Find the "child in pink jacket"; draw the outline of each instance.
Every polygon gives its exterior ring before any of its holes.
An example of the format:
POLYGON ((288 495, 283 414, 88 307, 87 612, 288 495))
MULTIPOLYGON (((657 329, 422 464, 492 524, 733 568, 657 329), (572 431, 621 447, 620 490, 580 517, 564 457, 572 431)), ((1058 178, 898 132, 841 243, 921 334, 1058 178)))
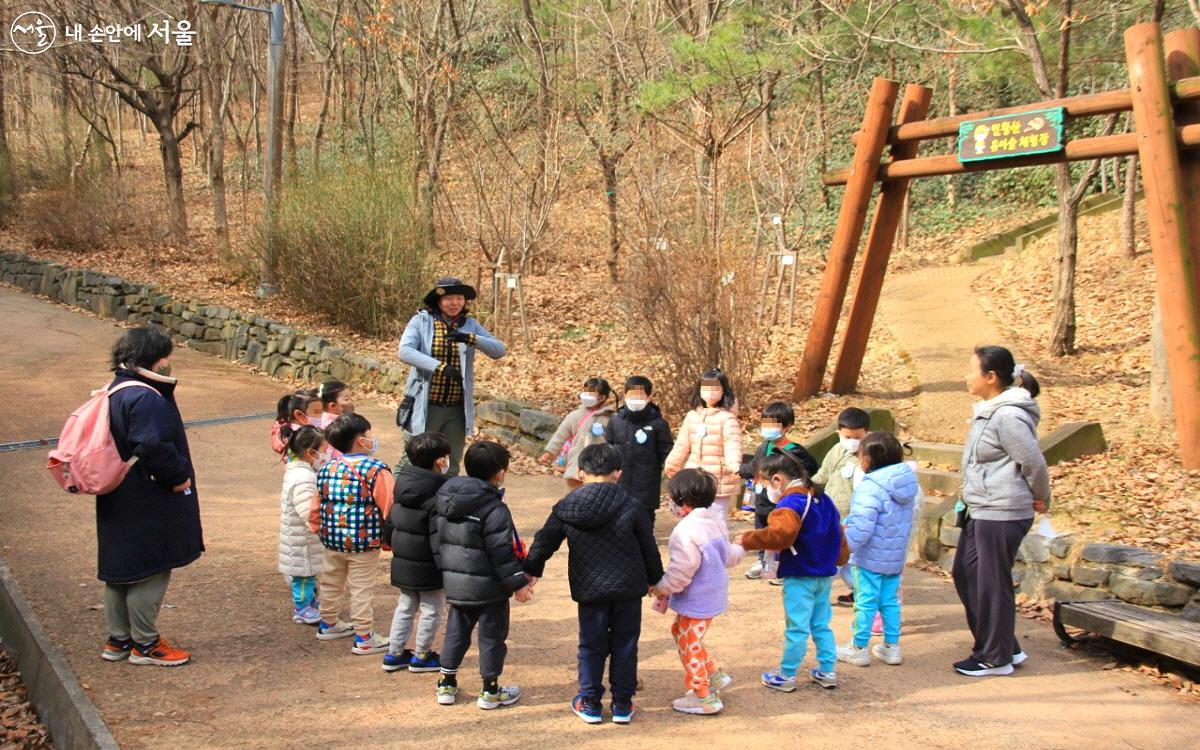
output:
POLYGON ((717 480, 715 508, 723 520, 728 514, 732 498, 738 495, 742 488, 739 472, 742 460, 742 428, 735 412, 736 397, 726 375, 717 368, 703 373, 693 397, 693 410, 687 414, 665 465, 666 476, 672 477, 683 468, 702 468, 717 480))
POLYGON ((651 587, 651 593, 660 598, 669 597, 668 606, 677 613, 671 628, 685 673, 686 695, 673 701, 673 710, 690 714, 716 714, 724 708, 718 692, 732 683, 732 678, 721 669, 710 655, 703 639, 714 618, 724 612, 728 603, 729 568, 738 564, 744 556, 744 548, 728 541, 724 515, 714 504, 718 484, 711 474, 699 469, 683 469, 671 479, 668 487, 671 512, 681 519, 672 532, 669 543, 669 565, 661 580, 651 587))

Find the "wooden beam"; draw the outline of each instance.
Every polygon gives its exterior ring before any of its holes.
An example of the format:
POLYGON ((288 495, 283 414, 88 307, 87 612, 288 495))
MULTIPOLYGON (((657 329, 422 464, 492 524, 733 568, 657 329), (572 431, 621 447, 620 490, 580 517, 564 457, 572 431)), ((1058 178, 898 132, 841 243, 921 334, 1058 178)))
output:
MULTIPOLYGON (((1134 132, 1073 140, 1066 143, 1062 152, 975 162, 960 163, 956 154, 890 161, 879 165, 877 180, 884 181, 905 178, 960 174, 1049 164, 1138 154, 1138 139, 1134 132)), ((1176 128, 1177 147, 1190 149, 1200 146, 1200 125, 1190 124, 1176 128)), ((821 180, 831 186, 845 184, 849 173, 849 169, 841 169, 824 174, 821 180)))
POLYGON ((1125 30, 1124 41, 1133 100, 1132 107, 1145 193, 1145 202, 1168 364, 1182 464, 1187 469, 1200 469, 1200 269, 1191 250, 1191 233, 1199 229, 1191 224, 1164 61, 1163 44, 1158 24, 1148 21, 1125 30))
POLYGON ((829 250, 803 357, 794 381, 793 396, 798 400, 815 394, 821 386, 862 231, 899 87, 898 82, 875 77, 868 98, 861 130, 863 136, 856 147, 833 239, 829 250))
MULTIPOLYGON (((898 225, 902 215, 910 180, 901 179, 884 182, 877 200, 854 296, 832 380, 832 391, 839 394, 852 393, 856 388, 878 304, 898 225)), ((912 84, 906 87, 897 122, 904 124, 920 121, 928 113, 933 91, 928 87, 912 84)), ((892 159, 896 161, 911 159, 917 155, 920 141, 911 140, 898 143, 891 148, 892 159)))
MULTIPOLYGON (((937 118, 911 123, 894 125, 889 129, 888 144, 894 144, 908 140, 921 140, 957 136, 960 123, 996 116, 1021 113, 1034 110, 1062 106, 1068 117, 1095 116, 1130 111, 1132 98, 1128 89, 1081 95, 1043 102, 953 116, 937 118)), ((1174 98, 1181 100, 1200 99, 1200 76, 1188 76, 1175 81, 1171 85, 1174 98)), ((850 137, 855 144, 859 136, 857 132, 850 137)))

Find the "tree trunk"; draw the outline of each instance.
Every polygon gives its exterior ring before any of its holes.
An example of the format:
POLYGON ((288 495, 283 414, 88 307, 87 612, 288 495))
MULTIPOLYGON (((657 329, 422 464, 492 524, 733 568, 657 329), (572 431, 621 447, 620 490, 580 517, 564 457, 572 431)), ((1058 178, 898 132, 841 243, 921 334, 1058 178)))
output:
POLYGON ((296 19, 299 9, 295 3, 289 3, 287 7, 287 14, 290 26, 287 41, 290 47, 290 58, 288 76, 288 100, 286 128, 286 146, 288 154, 289 173, 293 175, 298 172, 298 158, 295 133, 298 116, 298 101, 300 94, 299 58, 298 52, 299 42, 296 19))
POLYGON ((1125 257, 1132 259, 1136 256, 1135 219, 1135 208, 1137 187, 1138 155, 1133 155, 1126 158, 1126 167, 1125 186, 1120 223, 1121 239, 1125 257))
POLYGON ((334 73, 331 54, 329 61, 327 61, 323 74, 322 98, 312 142, 313 171, 319 174, 321 166, 321 150, 327 116, 329 111, 334 73))
POLYGON ((17 190, 12 160, 12 154, 8 138, 7 84, 3 61, 0 61, 0 191, 14 201, 17 196, 17 190))
POLYGON ((179 142, 173 129, 172 118, 160 114, 156 126, 160 139, 160 150, 162 158, 172 233, 179 243, 187 242, 187 222, 182 183, 182 166, 179 142))
MULTIPOLYGON (((818 67, 814 72, 814 78, 816 89, 816 113, 815 126, 817 131, 818 147, 818 175, 824 174, 827 170, 827 147, 825 117, 825 103, 822 70, 818 67)), ((818 179, 821 192, 821 197, 824 208, 830 208, 830 198, 829 187, 822 181, 818 179)))
POLYGON ((1078 204, 1070 200, 1073 187, 1068 164, 1058 164, 1056 168, 1056 189, 1059 207, 1058 227, 1058 245, 1055 287, 1055 305, 1050 344, 1051 355, 1064 356, 1075 354, 1076 313, 1074 292, 1078 238, 1077 229, 1078 204))
POLYGON ((1150 414, 1153 420, 1162 425, 1174 427, 1174 410, 1167 364, 1166 348, 1162 332, 1162 322, 1160 308, 1155 295, 1152 318, 1151 337, 1151 350, 1152 362, 1150 381, 1150 414))
POLYGON ((72 163, 72 147, 70 134, 69 111, 69 84, 66 73, 60 73, 60 89, 58 98, 59 112, 59 125, 62 144, 63 176, 67 176, 71 173, 72 163))
POLYGON ((222 253, 228 258, 230 254, 230 248, 226 198, 226 187, 224 166, 225 140, 225 112, 226 102, 223 82, 218 70, 209 69, 210 82, 210 109, 211 121, 208 134, 210 163, 209 178, 213 199, 214 222, 222 253))
POLYGON ((607 261, 611 281, 615 283, 619 282, 619 267, 620 245, 617 188, 618 184, 617 161, 614 157, 601 155, 600 161, 604 177, 605 192, 609 225, 609 257, 607 261))
MULTIPOLYGON (((956 86, 957 58, 952 55, 950 59, 947 90, 948 108, 948 116, 952 117, 957 115, 956 86)), ((947 204, 949 208, 955 208, 957 199, 957 178, 949 175, 947 185, 947 204)))

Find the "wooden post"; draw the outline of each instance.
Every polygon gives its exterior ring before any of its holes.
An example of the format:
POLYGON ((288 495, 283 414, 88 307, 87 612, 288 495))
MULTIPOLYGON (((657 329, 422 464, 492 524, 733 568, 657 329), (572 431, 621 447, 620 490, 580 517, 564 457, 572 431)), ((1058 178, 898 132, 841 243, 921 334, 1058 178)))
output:
MULTIPOLYGON (((900 179, 883 183, 876 205, 855 293, 851 306, 847 325, 832 380, 832 392, 842 394, 853 392, 856 387, 899 223, 904 211, 909 185, 909 179, 900 179)), ((906 87, 898 118, 900 124, 922 120, 928 112, 932 96, 932 88, 911 84, 906 87)), ((892 161, 914 158, 917 154, 920 141, 904 141, 891 148, 892 161)))
POLYGON ((1149 22, 1133 26, 1123 33, 1131 86, 1132 107, 1142 168, 1150 241, 1156 273, 1157 293, 1162 312, 1163 328, 1182 463, 1185 469, 1200 469, 1200 268, 1191 248, 1192 219, 1197 218, 1195 207, 1188 204, 1176 141, 1170 96, 1164 63, 1163 46, 1158 23, 1149 22))
POLYGON ((862 136, 857 144, 835 232, 828 256, 802 360, 794 382, 793 397, 798 400, 815 394, 821 387, 857 249, 860 239, 899 87, 898 82, 875 77, 869 94, 861 130, 862 136))

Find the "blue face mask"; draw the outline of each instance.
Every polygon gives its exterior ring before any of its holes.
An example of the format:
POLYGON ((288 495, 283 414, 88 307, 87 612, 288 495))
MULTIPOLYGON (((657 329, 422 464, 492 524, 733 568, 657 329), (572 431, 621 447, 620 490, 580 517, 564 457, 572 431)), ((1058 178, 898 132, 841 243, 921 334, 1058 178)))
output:
POLYGON ((760 431, 761 436, 766 440, 772 441, 780 439, 783 435, 783 432, 781 428, 762 428, 760 431))

